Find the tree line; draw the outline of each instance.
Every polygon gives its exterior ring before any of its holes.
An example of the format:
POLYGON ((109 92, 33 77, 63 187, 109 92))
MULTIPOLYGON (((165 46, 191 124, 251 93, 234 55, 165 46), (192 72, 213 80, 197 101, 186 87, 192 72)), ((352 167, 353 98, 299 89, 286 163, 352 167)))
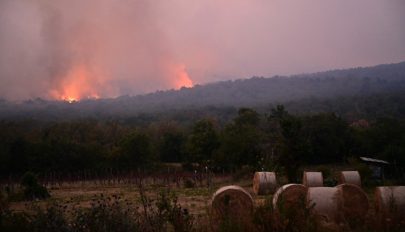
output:
POLYGON ((45 122, 35 121, 0 121, 0 174, 3 179, 11 175, 20 175, 28 171, 37 173, 62 172, 75 172, 83 170, 104 170, 108 169, 131 170, 157 170, 162 163, 181 163, 186 167, 197 165, 209 168, 213 171, 223 172, 234 171, 248 165, 258 170, 265 169, 283 169, 290 179, 296 179, 299 168, 303 165, 338 163, 345 163, 350 157, 367 156, 384 159, 400 167, 405 167, 405 120, 396 118, 378 118, 374 120, 365 120, 349 121, 333 113, 321 113, 301 115, 291 114, 282 105, 278 105, 267 112, 261 114, 250 108, 240 108, 235 117, 224 122, 214 117, 205 117, 192 123, 184 124, 174 121, 155 121, 138 125, 122 123, 118 121, 85 119, 68 121, 45 122))

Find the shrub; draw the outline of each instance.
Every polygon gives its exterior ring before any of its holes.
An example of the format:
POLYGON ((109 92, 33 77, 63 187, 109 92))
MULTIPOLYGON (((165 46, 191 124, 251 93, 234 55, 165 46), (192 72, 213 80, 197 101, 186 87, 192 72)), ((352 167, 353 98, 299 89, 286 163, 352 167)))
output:
POLYGON ((194 230, 194 217, 190 215, 187 209, 183 209, 178 202, 176 197, 171 191, 164 191, 158 194, 157 199, 147 198, 141 187, 140 191, 141 197, 141 206, 136 206, 116 195, 109 197, 102 195, 95 196, 91 203, 90 208, 83 208, 78 205, 69 206, 55 203, 42 208, 35 204, 32 205, 32 213, 28 214, 23 212, 4 210, 0 210, 0 231, 3 232, 64 232, 102 232, 113 231, 117 232, 138 231, 177 231, 182 232, 194 230))
POLYGON ((187 209, 183 208, 178 204, 178 200, 176 196, 172 193, 168 191, 162 191, 159 195, 156 204, 159 213, 157 214, 163 216, 163 218, 173 226, 174 231, 182 232, 191 231, 193 230, 194 217, 190 214, 187 209))
POLYGON ((193 188, 195 187, 195 183, 192 179, 188 178, 187 178, 185 179, 184 180, 184 187, 187 188, 193 188))
POLYGON ((50 197, 50 195, 46 188, 38 183, 36 176, 32 173, 28 172, 23 175, 23 176, 20 183, 23 189, 24 197, 27 200, 41 199, 45 199, 50 197))
POLYGON ((0 213, 6 209, 7 207, 7 201, 5 195, 4 196, 3 191, 0 190, 0 213))
POLYGON ((42 210, 39 206, 35 205, 33 206, 34 216, 29 217, 29 225, 31 229, 36 232, 52 232, 56 231, 61 232, 67 232, 71 231, 70 227, 66 218, 65 209, 66 211, 66 206, 61 205, 57 204, 53 204, 42 210))
POLYGON ((32 230, 29 220, 29 216, 25 213, 19 212, 13 212, 7 209, 4 209, 0 210, 0 231, 5 232, 22 232, 29 231, 31 232, 32 230))
POLYGON ((256 169, 250 166, 243 166, 235 172, 233 173, 232 177, 234 181, 238 181, 247 177, 250 178, 252 177, 255 170, 256 169))
POLYGON ((119 232, 132 231, 142 231, 142 223, 140 219, 140 215, 137 208, 133 208, 131 204, 127 201, 122 202, 120 197, 116 195, 112 197, 105 197, 102 194, 94 198, 91 203, 90 209, 76 208, 73 209, 73 220, 71 223, 71 231, 93 231, 102 232, 115 231, 119 232))

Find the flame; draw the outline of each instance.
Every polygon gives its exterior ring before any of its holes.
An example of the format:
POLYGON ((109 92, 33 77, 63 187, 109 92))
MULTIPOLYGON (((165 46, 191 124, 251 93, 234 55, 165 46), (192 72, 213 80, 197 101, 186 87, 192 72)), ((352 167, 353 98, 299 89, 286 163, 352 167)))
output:
POLYGON ((184 64, 181 64, 174 67, 175 77, 174 85, 176 89, 179 89, 183 87, 192 87, 193 85, 193 83, 187 72, 184 64))
POLYGON ((62 99, 68 102, 69 103, 73 103, 77 101, 78 101, 78 100, 72 97, 67 97, 69 98, 62 99))
MULTIPOLYGON (((50 96, 55 99, 65 101, 69 103, 74 103, 84 99, 96 99, 100 98, 99 91, 105 96, 115 96, 117 91, 114 88, 107 84, 105 72, 102 72, 98 69, 91 68, 87 65, 82 64, 80 65, 75 65, 63 76, 56 80, 60 80, 57 87, 50 91, 50 96), (101 72, 104 75, 100 75, 101 72)), ((178 89, 185 87, 189 88, 193 86, 193 82, 187 72, 184 64, 173 64, 173 63, 166 66, 165 78, 169 81, 167 87, 178 89)))
POLYGON ((96 99, 100 97, 97 93, 95 84, 94 75, 85 65, 79 65, 73 67, 62 80, 60 89, 55 90, 51 91, 51 94, 54 98, 65 101, 69 103, 73 103, 78 101, 82 99, 96 99))

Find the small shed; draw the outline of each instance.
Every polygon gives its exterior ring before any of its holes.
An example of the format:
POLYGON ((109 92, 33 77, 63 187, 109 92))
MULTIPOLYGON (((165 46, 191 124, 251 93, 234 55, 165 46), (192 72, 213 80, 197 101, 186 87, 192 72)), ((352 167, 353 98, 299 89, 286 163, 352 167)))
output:
POLYGON ((359 157, 361 162, 367 164, 372 172, 372 178, 375 179, 380 180, 384 180, 385 176, 384 174, 384 170, 390 163, 386 161, 372 158, 368 157, 359 157))

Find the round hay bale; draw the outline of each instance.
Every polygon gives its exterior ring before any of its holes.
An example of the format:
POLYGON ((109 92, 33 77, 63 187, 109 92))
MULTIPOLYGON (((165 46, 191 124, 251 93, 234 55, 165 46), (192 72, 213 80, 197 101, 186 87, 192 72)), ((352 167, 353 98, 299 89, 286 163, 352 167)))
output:
POLYGON ((279 188, 273 196, 272 202, 275 210, 278 210, 282 208, 287 211, 304 209, 300 203, 301 203, 305 204, 307 189, 308 188, 303 185, 299 184, 288 184, 279 188))
POLYGON ((368 198, 365 192, 361 188, 356 185, 348 184, 343 184, 336 186, 340 193, 342 198, 342 209, 344 217, 348 223, 354 223, 363 222, 368 212, 369 207, 369 203, 368 198))
POLYGON ((394 219, 401 220, 405 219, 405 186, 383 186, 381 187, 377 187, 375 191, 375 204, 376 214, 384 223, 388 219, 394 219))
POLYGON ((343 171, 340 173, 339 182, 341 184, 352 184, 361 187, 361 179, 360 175, 358 171, 343 171))
POLYGON ((251 218, 253 211, 254 204, 253 199, 249 193, 242 188, 238 186, 233 185, 229 186, 222 187, 215 192, 212 198, 211 203, 211 213, 212 225, 215 229, 215 224, 219 225, 224 219, 228 219, 235 222, 245 222, 251 218))
POLYGON ((303 177, 303 185, 307 187, 322 187, 323 185, 323 177, 322 172, 304 172, 303 177))
POLYGON ((307 193, 307 207, 310 208, 312 213, 316 216, 323 221, 328 222, 339 222, 339 214, 341 202, 341 197, 339 189, 334 187, 309 187, 307 193))
POLYGON ((276 174, 273 172, 255 172, 253 180, 253 192, 258 195, 264 195, 268 194, 273 193, 276 191, 277 183, 276 178, 276 174))

